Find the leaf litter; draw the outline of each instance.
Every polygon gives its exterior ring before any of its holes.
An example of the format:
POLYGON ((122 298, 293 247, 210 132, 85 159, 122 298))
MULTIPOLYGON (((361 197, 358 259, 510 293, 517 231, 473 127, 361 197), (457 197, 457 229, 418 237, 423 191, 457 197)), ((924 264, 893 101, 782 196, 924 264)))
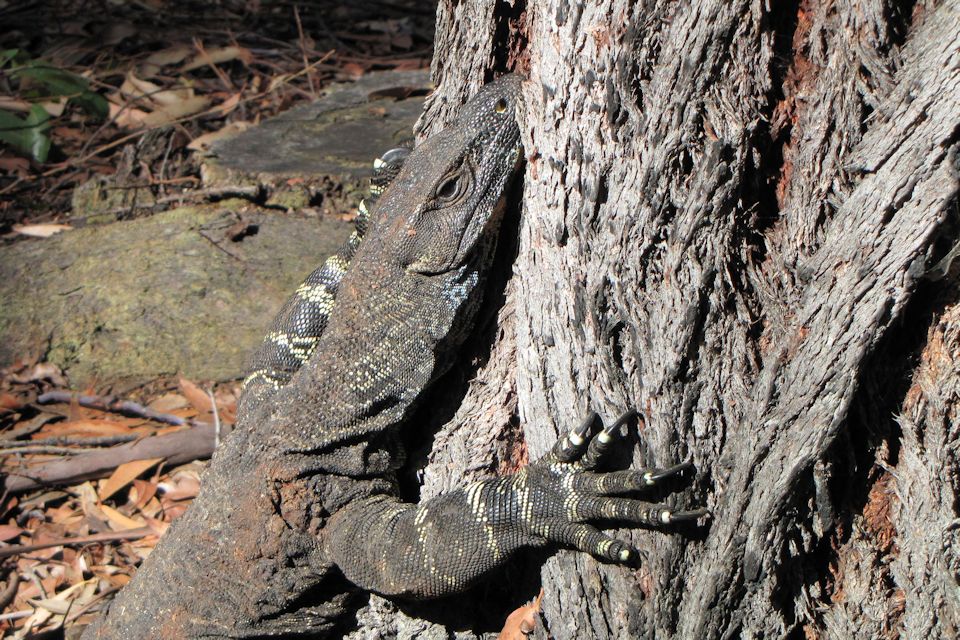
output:
MULTIPOLYGON (((427 68, 431 59, 435 2, 359 0, 353 3, 322 1, 302 10, 281 0, 233 0, 212 4, 188 0, 172 6, 151 2, 118 4, 109 0, 58 0, 5 9, 0 2, 0 19, 9 35, 0 51, 0 119, 13 142, 0 146, 0 236, 14 240, 25 236, 12 232, 13 225, 83 222, 83 212, 71 212, 72 190, 95 178, 107 176, 117 180, 116 189, 147 188, 155 199, 174 196, 199 184, 201 156, 209 142, 318 97, 331 82, 352 79, 374 70, 427 68), (151 134, 159 151, 125 176, 121 158, 151 134)), ((133 208, 124 218, 146 214, 133 208)))
MULTIPOLYGON (((205 462, 200 460, 169 466, 163 457, 125 461, 98 477, 67 485, 51 485, 24 492, 4 492, 0 508, 0 597, 8 586, 13 588, 0 616, 0 631, 7 637, 23 637, 68 625, 89 623, 149 554, 172 521, 179 517, 198 493, 205 462)), ((149 439, 186 428, 150 419, 81 406, 77 401, 37 405, 37 398, 50 391, 64 390, 67 383, 61 371, 51 364, 23 362, 0 372, 0 447, 12 452, 0 458, 0 472, 5 479, 29 473, 39 465, 65 456, 40 453, 16 453, 18 445, 57 441, 81 454, 109 449, 88 444, 122 436, 149 439)), ((239 382, 212 385, 181 378, 174 380, 156 380, 131 398, 142 407, 197 423, 211 421, 215 411, 225 429, 232 428, 239 392, 239 382)))
MULTIPOLYGON (((188 192, 200 183, 200 159, 211 143, 319 96, 331 82, 354 79, 370 71, 428 68, 432 52, 435 2, 359 0, 353 3, 319 2, 299 11, 283 0, 161 3, 116 3, 109 0, 55 0, 49 3, 0 4, 0 16, 8 36, 0 56, 0 115, 13 128, 16 144, 0 145, 0 238, 7 243, 67 232, 87 222, 70 208, 73 191, 91 180, 111 179, 117 189, 148 188, 154 201, 188 192)), ((120 460, 84 479, 0 492, 0 635, 19 639, 92 621, 132 576, 173 521, 183 513, 200 490, 204 459, 170 465, 165 458, 120 460)), ((111 455, 115 447, 218 423, 227 434, 235 421, 239 382, 212 384, 184 379, 159 379, 114 398, 107 389, 73 389, 55 364, 25 360, 0 371, 0 483, 92 455, 111 455), (49 391, 71 391, 63 402, 38 404, 38 398, 49 391), (77 392, 101 398, 99 408, 83 405, 77 392), (116 410, 130 400, 145 410, 138 415, 116 410), (151 411, 177 420, 156 420, 151 411)), ((117 219, 149 214, 153 211, 131 209, 117 219)))

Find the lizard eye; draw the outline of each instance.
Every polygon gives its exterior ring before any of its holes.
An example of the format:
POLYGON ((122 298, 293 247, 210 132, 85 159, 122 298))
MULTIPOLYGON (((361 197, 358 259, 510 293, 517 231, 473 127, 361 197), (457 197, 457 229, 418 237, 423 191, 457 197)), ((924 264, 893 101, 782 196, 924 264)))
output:
POLYGON ((504 113, 507 109, 507 103, 506 99, 502 98, 495 103, 494 109, 498 113, 504 113))
POLYGON ((442 198, 449 198, 456 194, 458 187, 459 177, 453 177, 444 182, 437 190, 437 195, 442 198))
POLYGON ((436 190, 436 198, 442 201, 448 202, 456 199, 462 193, 462 182, 460 174, 449 178, 440 184, 436 190))

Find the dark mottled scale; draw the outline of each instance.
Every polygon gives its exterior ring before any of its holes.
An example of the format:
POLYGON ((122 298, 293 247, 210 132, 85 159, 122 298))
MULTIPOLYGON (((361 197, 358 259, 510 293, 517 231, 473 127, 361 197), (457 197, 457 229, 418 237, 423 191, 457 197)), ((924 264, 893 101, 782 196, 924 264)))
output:
POLYGON ((251 359, 244 386, 261 385, 276 388, 283 386, 311 355, 319 338, 325 329, 336 298, 337 290, 345 272, 369 226, 371 211, 383 190, 394 180, 411 149, 406 147, 389 150, 374 162, 374 175, 371 180, 371 196, 359 206, 355 222, 356 230, 338 251, 308 276, 283 306, 266 337, 251 359))

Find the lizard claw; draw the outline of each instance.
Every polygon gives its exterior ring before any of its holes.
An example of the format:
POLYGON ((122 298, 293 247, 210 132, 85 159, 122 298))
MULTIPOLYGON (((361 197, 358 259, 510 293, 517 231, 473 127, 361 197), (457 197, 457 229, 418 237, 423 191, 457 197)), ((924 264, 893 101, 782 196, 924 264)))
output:
POLYGON ((665 524, 681 523, 686 522, 694 522, 698 521, 702 518, 712 518, 712 513, 707 509, 703 508, 689 511, 664 511, 661 516, 664 520, 665 524))
POLYGON ((592 439, 586 452, 581 458, 580 463, 583 468, 591 470, 599 467, 612 449, 615 443, 623 425, 638 415, 636 411, 632 409, 626 412, 610 425, 604 427, 602 431, 592 439))
POLYGON ((692 462, 688 461, 663 469, 656 469, 648 471, 644 474, 644 480, 650 487, 658 484, 664 480, 681 474, 688 470, 692 470, 694 466, 692 462))
POLYGON ((588 437, 598 417, 596 412, 590 411, 580 425, 559 439, 549 455, 552 459, 562 463, 573 462, 582 456, 590 442, 588 437))
POLYGON ((523 480, 528 500, 524 520, 530 531, 541 539, 569 546, 591 554, 598 558, 615 563, 634 564, 640 560, 639 552, 626 542, 613 538, 587 523, 595 521, 613 521, 628 525, 662 529, 678 523, 697 522, 712 516, 707 509, 698 509, 679 511, 666 505, 644 502, 632 498, 628 495, 660 484, 695 469, 693 463, 689 461, 663 468, 601 472, 596 470, 619 441, 623 425, 636 416, 637 412, 631 409, 590 437, 598 418, 592 411, 579 426, 560 438, 549 454, 529 467, 523 480))

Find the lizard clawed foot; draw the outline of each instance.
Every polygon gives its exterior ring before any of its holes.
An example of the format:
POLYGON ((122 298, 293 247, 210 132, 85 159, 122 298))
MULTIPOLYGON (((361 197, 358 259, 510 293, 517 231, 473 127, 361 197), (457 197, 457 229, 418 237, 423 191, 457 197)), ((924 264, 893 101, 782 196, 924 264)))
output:
POLYGON ((637 414, 629 411, 591 437, 591 433, 598 420, 597 413, 591 413, 580 426, 560 438, 551 451, 539 461, 528 467, 525 479, 527 502, 524 506, 525 524, 538 536, 545 540, 570 546, 611 562, 634 564, 640 560, 639 551, 627 543, 611 537, 586 522, 592 521, 615 521, 631 526, 664 528, 674 524, 696 522, 711 515, 707 509, 678 511, 667 505, 645 502, 622 496, 659 485, 693 469, 691 461, 660 469, 597 472, 618 442, 622 442, 621 427, 637 414))

